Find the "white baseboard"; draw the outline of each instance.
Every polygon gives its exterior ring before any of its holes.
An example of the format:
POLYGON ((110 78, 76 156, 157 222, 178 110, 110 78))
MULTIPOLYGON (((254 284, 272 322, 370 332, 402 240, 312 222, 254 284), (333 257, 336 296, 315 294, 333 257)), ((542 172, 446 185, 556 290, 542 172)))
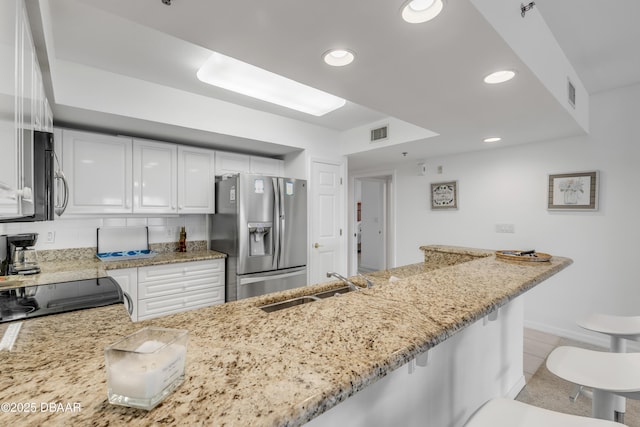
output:
POLYGON ((514 386, 510 389, 505 397, 512 399, 515 399, 525 386, 526 384, 526 380, 524 375, 522 375, 518 380, 514 386))
MULTIPOLYGON (((609 337, 603 334, 598 334, 585 332, 583 333, 554 327, 549 325, 536 322, 524 321, 524 327, 566 338, 601 347, 608 349, 610 345, 610 341, 609 337)), ((640 343, 633 341, 627 341, 627 352, 640 352, 640 343)))

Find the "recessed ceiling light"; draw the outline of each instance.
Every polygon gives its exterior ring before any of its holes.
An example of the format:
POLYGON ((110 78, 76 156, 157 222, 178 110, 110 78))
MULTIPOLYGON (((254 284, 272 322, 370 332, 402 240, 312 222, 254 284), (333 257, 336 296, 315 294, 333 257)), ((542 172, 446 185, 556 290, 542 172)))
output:
POLYGON ((516 72, 512 70, 501 70, 492 73, 484 77, 484 82, 490 84, 496 84, 505 82, 510 80, 515 77, 516 72))
POLYGON ((487 137, 489 138, 485 138, 483 141, 487 143, 491 143, 501 141, 501 138, 499 137, 487 137))
POLYGON ((346 100, 295 81, 239 60, 214 52, 197 72, 198 79, 206 83, 241 94, 316 116, 322 116, 345 105, 346 100))
POLYGON ((352 63, 355 57, 354 53, 352 51, 345 49, 334 49, 324 53, 323 56, 324 61, 329 65, 338 67, 348 65, 352 63))
POLYGON ((402 12, 402 18, 409 23, 421 23, 426 22, 436 17, 443 10, 443 0, 410 0, 403 5, 402 12))

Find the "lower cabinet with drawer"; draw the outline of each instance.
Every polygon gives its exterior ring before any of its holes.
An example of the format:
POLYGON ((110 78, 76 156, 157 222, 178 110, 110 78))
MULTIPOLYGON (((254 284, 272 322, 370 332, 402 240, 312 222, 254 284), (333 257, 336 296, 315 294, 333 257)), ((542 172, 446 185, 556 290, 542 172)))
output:
POLYGON ((109 275, 117 281, 129 296, 125 298, 132 321, 138 321, 217 304, 225 303, 225 266, 224 259, 210 260, 179 263, 109 271, 109 275), (133 277, 130 270, 136 270, 136 283, 132 285, 133 277))

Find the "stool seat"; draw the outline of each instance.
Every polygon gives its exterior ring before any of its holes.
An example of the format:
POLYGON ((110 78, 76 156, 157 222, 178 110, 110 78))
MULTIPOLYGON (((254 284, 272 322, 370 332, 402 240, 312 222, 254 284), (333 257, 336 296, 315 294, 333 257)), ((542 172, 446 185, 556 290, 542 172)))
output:
POLYGON ((578 325, 585 329, 609 335, 632 340, 638 340, 640 337, 640 316, 620 316, 595 313, 577 322, 578 325))
POLYGON ((525 404, 521 402, 503 398, 496 398, 484 404, 470 419, 464 427, 582 427, 622 427, 625 425, 609 421, 566 414, 548 410, 525 404))
POLYGON ((596 351, 568 346, 561 346, 553 350, 547 358, 546 366, 553 374, 570 382, 588 387, 626 395, 640 392, 640 353, 616 353, 596 351))

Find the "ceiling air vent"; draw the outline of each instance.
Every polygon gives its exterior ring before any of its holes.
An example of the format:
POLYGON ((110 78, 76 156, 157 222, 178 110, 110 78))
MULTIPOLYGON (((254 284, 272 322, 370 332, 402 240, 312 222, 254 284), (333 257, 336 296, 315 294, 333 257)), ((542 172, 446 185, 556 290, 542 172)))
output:
POLYGON ((385 125, 385 126, 371 130, 371 134, 370 138, 371 142, 375 142, 389 138, 388 137, 388 125, 385 125))
POLYGON ((575 108, 576 104, 575 102, 576 100, 576 91, 574 86, 570 80, 568 80, 568 100, 571 106, 575 108))

